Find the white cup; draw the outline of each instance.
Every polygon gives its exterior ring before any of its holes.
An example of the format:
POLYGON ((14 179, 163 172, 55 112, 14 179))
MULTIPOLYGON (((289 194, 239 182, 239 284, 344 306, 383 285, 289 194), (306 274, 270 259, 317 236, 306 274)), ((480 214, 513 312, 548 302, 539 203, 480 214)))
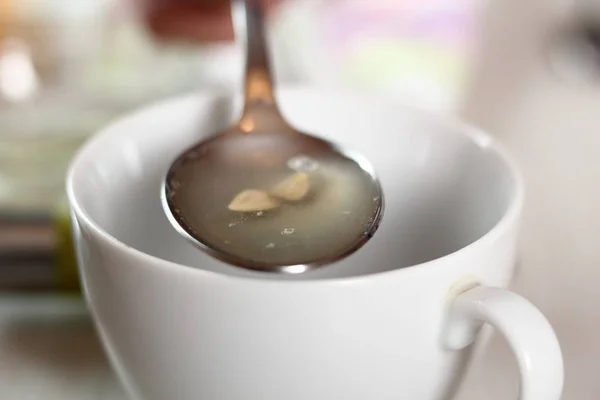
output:
POLYGON ((516 240, 523 199, 523 184, 511 160, 489 136, 465 125, 414 111, 393 100, 359 94, 296 88, 278 92, 283 112, 295 126, 358 150, 372 161, 383 184, 386 206, 383 222, 372 240, 355 254, 335 264, 304 275, 287 276, 247 271, 223 264, 190 245, 174 231, 162 211, 159 193, 162 179, 172 159, 186 146, 226 126, 240 110, 239 104, 211 92, 160 103, 121 120, 96 135, 74 159, 68 177, 68 191, 85 296, 111 361, 134 399, 150 400, 438 400, 451 398, 474 352, 474 343, 485 323, 502 332, 514 351, 521 373, 521 400, 558 400, 562 389, 563 371, 560 347, 548 322, 530 302, 504 289, 509 284, 515 264, 516 240))

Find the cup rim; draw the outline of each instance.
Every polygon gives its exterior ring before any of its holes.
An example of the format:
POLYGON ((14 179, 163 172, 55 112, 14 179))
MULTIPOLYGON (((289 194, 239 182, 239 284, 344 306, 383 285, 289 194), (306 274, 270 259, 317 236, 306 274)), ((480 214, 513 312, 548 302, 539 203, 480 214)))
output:
POLYGON ((525 200, 525 186, 523 177, 516 161, 506 148, 488 133, 472 124, 468 123, 454 115, 426 110, 393 95, 346 89, 317 88, 305 85, 285 85, 276 91, 280 93, 300 93, 305 92, 342 94, 346 97, 359 98, 363 101, 370 97, 383 98, 386 102, 395 104, 409 113, 426 119, 439 126, 458 132, 466 137, 477 147, 495 153, 507 167, 510 178, 514 184, 514 194, 500 219, 479 238, 455 251, 434 259, 400 268, 366 274, 310 279, 269 279, 264 277, 267 272, 251 271, 250 275, 234 275, 192 267, 151 255, 128 245, 110 234, 87 213, 80 202, 76 193, 75 175, 87 153, 101 139, 114 132, 113 128, 130 119, 143 115, 154 109, 162 109, 169 105, 180 104, 201 99, 212 99, 226 94, 231 97, 237 94, 216 89, 203 90, 180 96, 172 97, 149 103, 118 118, 98 131, 79 149, 71 161, 66 176, 66 193, 71 212, 99 238, 124 253, 144 261, 144 268, 157 268, 161 270, 186 274, 192 277, 207 277, 233 281, 302 285, 303 284, 341 284, 371 281, 375 278, 384 279, 392 274, 400 273, 405 274, 426 273, 438 264, 491 245, 511 227, 520 216, 525 200))

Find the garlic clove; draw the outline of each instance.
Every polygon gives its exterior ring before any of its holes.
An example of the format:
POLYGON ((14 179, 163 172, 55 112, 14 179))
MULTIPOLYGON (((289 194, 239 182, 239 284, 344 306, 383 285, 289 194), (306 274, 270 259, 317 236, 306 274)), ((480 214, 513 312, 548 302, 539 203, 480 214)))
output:
POLYGON ((278 200, 270 196, 266 191, 254 189, 247 189, 237 194, 231 202, 228 207, 230 210, 240 212, 247 212, 266 211, 276 208, 281 204, 278 200))

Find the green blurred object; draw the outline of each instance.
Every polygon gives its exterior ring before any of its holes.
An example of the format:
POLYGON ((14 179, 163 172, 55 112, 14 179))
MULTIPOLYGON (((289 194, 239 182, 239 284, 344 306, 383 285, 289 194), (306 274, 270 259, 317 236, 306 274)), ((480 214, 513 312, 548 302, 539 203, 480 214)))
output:
POLYGON ((67 206, 59 209, 56 215, 55 224, 57 235, 56 262, 56 267, 57 289, 67 291, 80 291, 80 283, 76 253, 73 240, 72 227, 70 216, 67 206))
POLYGON ((28 213, 21 214, 7 213, 0 215, 0 291, 58 291, 76 293, 80 292, 79 280, 70 219, 66 207, 62 206, 53 212, 32 214, 28 213))

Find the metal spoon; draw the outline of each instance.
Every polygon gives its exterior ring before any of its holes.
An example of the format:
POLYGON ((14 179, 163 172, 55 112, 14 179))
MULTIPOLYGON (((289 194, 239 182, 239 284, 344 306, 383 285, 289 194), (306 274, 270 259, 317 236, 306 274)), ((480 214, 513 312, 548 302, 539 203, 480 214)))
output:
MULTIPOLYGON (((186 150, 172 164, 166 176, 163 187, 162 200, 164 210, 177 231, 213 257, 239 267, 260 271, 294 273, 302 273, 341 259, 354 252, 370 239, 379 225, 383 209, 383 199, 380 185, 370 164, 359 156, 353 155, 330 142, 298 131, 289 125, 279 112, 273 93, 273 84, 268 61, 264 32, 263 11, 258 1, 246 0, 233 0, 232 6, 236 36, 245 42, 247 53, 245 77, 245 102, 241 118, 238 123, 186 150), (289 165, 289 160, 299 156, 309 160, 337 158, 368 183, 364 186, 372 195, 374 205, 366 225, 337 253, 324 256, 318 259, 287 259, 274 262, 266 258, 245 255, 242 251, 231 251, 222 241, 214 240, 214 228, 211 224, 201 223, 194 217, 195 205, 201 200, 193 190, 207 183, 201 180, 230 169, 234 178, 244 172, 245 163, 251 168, 252 154, 259 154, 275 168, 289 165)), ((206 201, 214 201, 209 192, 203 195, 206 201)), ((227 213, 227 204, 222 204, 227 213)))

